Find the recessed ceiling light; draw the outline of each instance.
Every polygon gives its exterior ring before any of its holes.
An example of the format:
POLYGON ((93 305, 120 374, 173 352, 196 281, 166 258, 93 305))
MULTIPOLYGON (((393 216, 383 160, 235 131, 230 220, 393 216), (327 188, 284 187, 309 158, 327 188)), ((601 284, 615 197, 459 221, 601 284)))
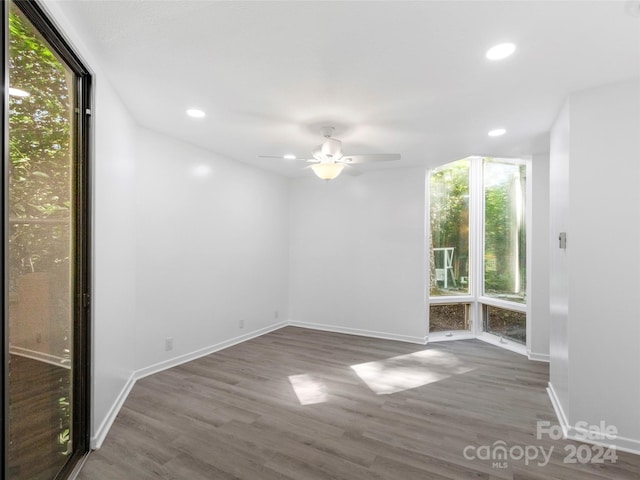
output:
POLYGON ((504 43, 493 46, 486 53, 486 58, 492 60, 498 60, 503 59, 513 54, 516 48, 515 44, 511 43, 504 43))
POLYGON ((295 160, 296 158, 296 156, 292 154, 286 154, 288 155, 284 155, 283 158, 287 160, 295 160))
POLYGON ((206 116, 205 112, 201 110, 191 108, 193 109, 188 109, 186 112, 188 116, 195 118, 202 118, 206 116))
POLYGON ((9 94, 13 96, 20 97, 26 97, 30 96, 30 93, 26 91, 16 88, 10 87, 9 90, 9 94))
POLYGON ((495 137, 503 135, 506 133, 506 129, 502 128, 497 128, 499 129, 495 129, 488 132, 488 135, 491 137, 495 137))
POLYGON ((212 168, 208 165, 204 164, 200 164, 192 167, 191 170, 192 174, 197 177, 205 177, 212 173, 212 168))

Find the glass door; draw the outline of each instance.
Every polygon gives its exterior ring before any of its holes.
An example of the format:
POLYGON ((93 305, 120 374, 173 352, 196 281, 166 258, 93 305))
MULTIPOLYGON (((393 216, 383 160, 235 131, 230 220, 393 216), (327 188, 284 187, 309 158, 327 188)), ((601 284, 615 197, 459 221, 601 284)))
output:
POLYGON ((12 480, 45 480, 65 477, 74 459, 87 450, 87 364, 88 272, 86 137, 86 101, 88 78, 37 4, 16 1, 10 3, 8 15, 8 79, 8 134, 8 159, 5 163, 6 216, 5 263, 5 380, 5 477, 12 480))

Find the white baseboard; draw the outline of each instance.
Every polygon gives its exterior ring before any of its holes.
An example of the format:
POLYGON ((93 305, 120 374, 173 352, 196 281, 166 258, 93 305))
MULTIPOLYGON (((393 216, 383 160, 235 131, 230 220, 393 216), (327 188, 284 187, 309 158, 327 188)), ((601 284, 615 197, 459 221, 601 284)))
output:
POLYGON ((537 361, 546 363, 550 363, 550 355, 548 354, 541 354, 528 351, 527 354, 528 358, 533 361, 537 361))
POLYGON ((563 433, 566 437, 567 433, 568 421, 566 415, 559 399, 551 382, 548 382, 547 392, 551 402, 560 426, 563 431, 563 433))
POLYGON ((288 325, 288 322, 284 321, 273 325, 218 343, 159 363, 134 371, 134 376, 136 380, 200 358, 221 350, 279 329, 288 325))
POLYGON ((549 381, 547 391, 557 417, 560 426, 566 439, 602 446, 608 448, 614 448, 619 451, 640 455, 640 440, 616 435, 614 438, 601 441, 593 438, 593 433, 584 428, 579 428, 570 424, 552 384, 549 381))
POLYGON ((405 342, 425 345, 428 337, 418 337, 401 335, 384 332, 347 328, 330 325, 304 322, 290 321, 287 325, 316 330, 353 335, 405 342))
POLYGON ((567 436, 568 439, 585 443, 602 446, 606 448, 615 448, 616 451, 620 451, 638 455, 640 455, 640 440, 623 437, 617 435, 613 438, 609 440, 600 440, 592 439, 593 433, 586 430, 587 429, 569 426, 567 436))
POLYGON ((128 380, 105 417, 91 438, 90 443, 91 450, 96 450, 100 448, 119 412, 136 382, 138 380, 145 377, 191 361, 251 339, 255 338, 288 325, 288 322, 284 321, 213 345, 143 368, 132 372, 128 380))
POLYGON ((90 440, 90 448, 93 450, 99 449, 102 445, 106 436, 134 385, 136 380, 134 376, 135 372, 133 372, 118 395, 115 401, 109 410, 107 414, 93 435, 90 440))
MULTIPOLYGON (((114 403, 91 439, 91 449, 95 450, 100 448, 119 412, 137 380, 224 349, 289 325, 310 329, 392 340, 425 345, 428 337, 416 337, 327 325, 301 322, 289 322, 285 321, 189 353, 134 371, 117 397, 114 403)), ((622 437, 615 438, 614 443, 601 443, 584 439, 586 433, 570 425, 557 395, 551 383, 549 383, 547 391, 560 426, 566 438, 608 447, 613 446, 618 450, 640 455, 640 440, 622 437)), ((529 357, 533 360, 546 361, 540 358, 529 357)), ((428 341, 437 341, 435 338, 428 341)))

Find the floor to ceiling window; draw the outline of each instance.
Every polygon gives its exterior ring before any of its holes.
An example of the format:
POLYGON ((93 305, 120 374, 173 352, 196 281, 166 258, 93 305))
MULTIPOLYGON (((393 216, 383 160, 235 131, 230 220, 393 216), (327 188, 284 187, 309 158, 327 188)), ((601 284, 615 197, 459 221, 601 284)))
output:
POLYGON ((88 148, 89 75, 36 2, 15 0, 3 5, 4 28, 8 28, 8 45, 4 45, 3 70, 10 83, 4 89, 3 191, 7 200, 4 221, 5 314, 3 318, 3 359, 3 477, 12 480, 45 480, 66 478, 76 460, 88 450, 88 373, 89 241, 87 152, 88 148))
POLYGON ((484 231, 483 246, 482 291, 480 297, 482 304, 482 324, 483 332, 500 336, 502 341, 509 340, 526 346, 526 277, 527 269, 526 240, 526 194, 527 164, 521 161, 497 159, 484 159, 482 164, 483 208, 481 219, 484 231))
POLYGON ((471 190, 471 160, 465 159, 454 162, 432 171, 430 177, 430 269, 429 273, 431 305, 430 312, 430 332, 447 332, 450 336, 452 331, 470 331, 471 327, 470 303, 473 299, 472 294, 472 283, 470 279, 471 258, 470 251, 472 232, 470 228, 471 212, 470 194, 471 190))
POLYGON ((430 255, 429 330, 430 339, 479 337, 524 352, 527 341, 527 213, 528 205, 527 182, 528 162, 520 159, 469 157, 431 170, 429 177, 429 251, 430 255))

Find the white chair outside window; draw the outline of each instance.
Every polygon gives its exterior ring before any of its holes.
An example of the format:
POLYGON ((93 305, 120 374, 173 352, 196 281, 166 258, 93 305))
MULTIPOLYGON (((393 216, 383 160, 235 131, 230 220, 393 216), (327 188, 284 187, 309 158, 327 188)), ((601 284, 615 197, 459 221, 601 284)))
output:
POLYGON ((442 262, 438 262, 436 258, 436 264, 442 268, 435 268, 436 278, 436 282, 443 282, 443 288, 448 288, 449 278, 451 279, 453 286, 457 286, 453 267, 453 259, 455 247, 442 247, 440 248, 434 248, 434 256, 440 254, 442 255, 442 262))

